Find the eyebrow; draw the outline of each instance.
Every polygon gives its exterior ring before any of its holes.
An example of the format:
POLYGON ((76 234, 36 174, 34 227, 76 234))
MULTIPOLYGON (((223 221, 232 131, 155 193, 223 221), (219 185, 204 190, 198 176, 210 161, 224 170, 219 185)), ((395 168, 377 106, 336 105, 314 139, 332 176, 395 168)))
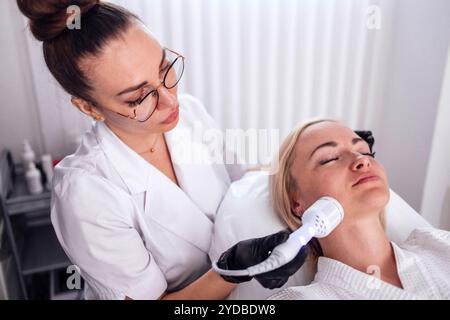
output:
MULTIPOLYGON (((148 81, 145 81, 139 84, 128 88, 118 93, 116 96, 120 96, 127 93, 133 92, 143 87, 148 84, 148 81)), ((159 69, 161 69, 166 57, 166 51, 164 47, 162 50, 162 58, 159 65, 159 69)))
MULTIPOLYGON (((334 141, 331 141, 324 143, 315 148, 313 152, 311 153, 310 158, 312 157, 315 152, 322 148, 327 147, 337 147, 338 145, 338 143, 334 141)), ((359 138, 353 138, 352 141, 352 145, 354 145, 360 142, 364 142, 364 140, 363 139, 358 137, 359 138)))

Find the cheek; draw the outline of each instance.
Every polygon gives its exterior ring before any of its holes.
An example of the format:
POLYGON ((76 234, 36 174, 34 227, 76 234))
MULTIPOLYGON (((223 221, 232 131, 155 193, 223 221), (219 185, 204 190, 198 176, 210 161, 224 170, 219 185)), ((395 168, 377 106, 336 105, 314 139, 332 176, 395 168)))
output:
POLYGON ((345 186, 346 178, 346 170, 337 164, 333 165, 318 171, 315 175, 318 182, 321 186, 322 190, 327 191, 332 193, 336 193, 345 186))
POLYGON ((386 185, 388 185, 388 180, 386 171, 383 165, 377 161, 375 161, 374 164, 374 166, 378 175, 385 181, 386 185))
POLYGON ((102 109, 102 113, 109 121, 110 122, 116 124, 116 125, 125 126, 129 123, 129 119, 118 114, 116 113, 119 112, 124 115, 132 115, 132 113, 130 109, 124 108, 121 109, 115 106, 113 107, 115 108, 108 107, 107 109, 105 108, 102 109))
POLYGON ((319 198, 323 196, 328 196, 332 197, 336 199, 340 202, 346 201, 345 182, 346 180, 345 171, 341 169, 337 168, 327 168, 327 170, 311 171, 312 173, 308 178, 308 180, 303 180, 306 185, 305 192, 302 196, 306 206, 310 206, 319 198))
POLYGON ((378 193, 378 199, 377 199, 380 206, 382 206, 386 205, 389 200, 390 196, 390 193, 389 184, 386 171, 382 164, 376 161, 374 163, 374 167, 377 174, 382 180, 383 182, 382 186, 380 186, 378 193))
POLYGON ((343 205, 348 202, 348 190, 346 189, 347 183, 347 178, 346 171, 341 168, 333 168, 324 173, 322 178, 320 182, 320 192, 319 196, 329 196, 334 198, 340 202, 343 205))

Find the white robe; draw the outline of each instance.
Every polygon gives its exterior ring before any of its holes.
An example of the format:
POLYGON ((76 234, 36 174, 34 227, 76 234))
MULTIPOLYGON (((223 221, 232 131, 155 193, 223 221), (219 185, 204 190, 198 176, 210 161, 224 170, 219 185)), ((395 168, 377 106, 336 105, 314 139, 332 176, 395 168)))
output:
POLYGON ((269 299, 349 299, 353 300, 362 299, 366 300, 379 299, 385 300, 402 299, 450 299, 450 232, 436 229, 418 229, 413 231, 406 241, 400 246, 391 241, 394 250, 398 273, 403 287, 402 289, 385 282, 374 276, 359 271, 338 261, 320 256, 318 263, 318 270, 313 282, 309 285, 288 288, 270 297, 269 299))

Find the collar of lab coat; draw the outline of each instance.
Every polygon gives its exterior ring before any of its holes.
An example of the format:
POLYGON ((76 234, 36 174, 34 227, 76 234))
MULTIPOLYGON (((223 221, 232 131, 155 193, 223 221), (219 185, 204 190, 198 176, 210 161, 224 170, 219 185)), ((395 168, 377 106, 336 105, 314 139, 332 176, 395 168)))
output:
POLYGON ((105 123, 101 122, 97 122, 94 127, 99 144, 125 184, 131 194, 135 194, 143 192, 147 190, 150 171, 150 167, 148 163, 122 141, 109 129, 105 123))

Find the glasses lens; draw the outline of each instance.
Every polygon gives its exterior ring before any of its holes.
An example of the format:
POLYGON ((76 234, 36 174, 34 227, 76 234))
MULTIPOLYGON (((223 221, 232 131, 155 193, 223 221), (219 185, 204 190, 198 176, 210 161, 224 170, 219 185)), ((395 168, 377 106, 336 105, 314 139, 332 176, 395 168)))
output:
POLYGON ((172 65, 168 70, 165 76, 164 80, 164 84, 166 88, 170 89, 174 88, 178 84, 182 77, 184 72, 184 59, 181 57, 177 57, 172 64, 172 65))
POLYGON ((136 120, 140 122, 144 122, 148 120, 154 112, 158 103, 159 96, 157 91, 151 91, 144 99, 141 103, 136 109, 136 120))

